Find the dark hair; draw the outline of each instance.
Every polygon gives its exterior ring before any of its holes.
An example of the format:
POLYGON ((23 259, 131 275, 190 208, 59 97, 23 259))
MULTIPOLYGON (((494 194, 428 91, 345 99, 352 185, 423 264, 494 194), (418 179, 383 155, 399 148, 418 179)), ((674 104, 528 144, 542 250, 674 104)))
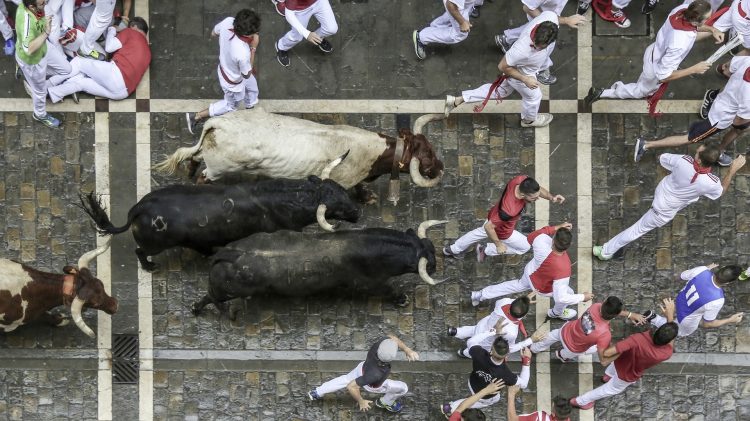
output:
POLYGON ((528 177, 522 181, 519 185, 519 191, 523 194, 533 194, 539 192, 540 188, 539 184, 531 177, 528 177))
POLYGON ((701 152, 699 152, 698 156, 701 162, 702 166, 706 167, 715 165, 718 160, 721 153, 720 149, 716 145, 712 144, 706 144, 701 152))
POLYGON ((565 228, 559 228, 556 232, 553 238, 553 242, 554 248, 558 251, 563 251, 567 250, 570 246, 572 242, 572 233, 569 229, 565 228))
POLYGON ((610 296, 602 303, 601 310, 601 315, 603 319, 607 320, 611 320, 615 318, 622 310, 623 304, 619 298, 615 296, 610 296))
POLYGON ((529 311, 530 299, 526 296, 525 296, 514 299, 510 305, 510 313, 513 317, 518 318, 524 317, 529 311))
POLYGON ((249 9, 242 9, 236 14, 234 22, 234 30, 238 35, 247 36, 258 33, 260 29, 261 19, 255 12, 249 9))
POLYGON ((461 419, 464 421, 485 421, 486 417, 484 413, 480 410, 475 408, 469 408, 461 413, 461 419))
POLYGON ((721 267, 717 270, 715 274, 716 280, 719 285, 724 285, 736 281, 743 270, 743 268, 737 265, 730 265, 721 267))
POLYGON ((705 20, 710 16, 711 12, 711 6, 709 2, 704 0, 694 0, 683 13, 683 19, 692 22, 701 22, 705 20))
POLYGON ((533 43, 538 47, 543 45, 548 46, 553 43, 556 39, 558 34, 558 26, 554 23, 550 21, 545 21, 537 26, 534 36, 533 43))
POLYGON ((141 17, 135 17, 130 20, 128 27, 132 28, 136 28, 140 30, 146 34, 147 36, 149 29, 147 22, 141 17))
POLYGON ((655 345, 659 346, 666 345, 677 337, 678 331, 678 324, 675 322, 666 323, 657 329, 653 334, 653 341, 655 345))
POLYGON ((23 0, 23 4, 25 8, 28 8, 30 6, 37 6, 37 0, 23 0))
POLYGON ((568 417, 572 411, 572 407, 570 403, 568 398, 563 397, 558 395, 553 398, 553 406, 554 406, 553 410, 554 414, 558 417, 568 417))
POLYGON ((492 349, 500 356, 506 356, 509 352, 509 345, 506 339, 501 336, 497 336, 492 345, 492 349))

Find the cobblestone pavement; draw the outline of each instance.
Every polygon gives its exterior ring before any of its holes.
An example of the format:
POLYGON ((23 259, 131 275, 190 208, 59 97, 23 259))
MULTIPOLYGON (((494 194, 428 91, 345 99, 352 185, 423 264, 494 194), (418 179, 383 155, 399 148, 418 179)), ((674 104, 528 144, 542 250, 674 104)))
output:
MULTIPOLYGON (((437 279, 448 280, 430 288, 412 274, 396 280, 413 300, 401 309, 382 297, 332 295, 305 299, 255 297, 232 304, 239 312, 235 322, 219 317, 213 306, 195 318, 188 307, 205 293, 210 260, 194 252, 175 248, 154 258, 162 266, 146 285, 138 272, 132 238, 126 233, 115 238, 110 262, 113 293, 122 305, 111 321, 113 334, 135 334, 153 342, 153 362, 142 356, 141 379, 153 375, 153 383, 113 386, 107 395, 109 339, 91 340, 74 327, 27 326, 0 338, 0 420, 95 419, 137 420, 151 402, 157 420, 380 420, 394 417, 376 408, 364 415, 344 391, 310 404, 304 394, 323 381, 350 370, 375 338, 387 332, 395 333, 430 361, 394 364, 394 376, 410 386, 401 420, 440 420, 439 403, 466 395, 470 364, 453 356, 459 343, 442 335, 447 326, 470 324, 490 311, 488 303, 474 309, 468 299, 471 290, 518 276, 529 257, 500 257, 478 265, 470 253, 463 261, 438 259, 437 279), (151 313, 152 329, 138 323, 151 313), (268 359, 287 352, 295 358, 268 359)), ((75 204, 78 191, 93 191, 106 175, 113 222, 120 226, 140 193, 140 177, 167 153, 196 141, 184 128, 184 100, 217 98, 220 94, 215 75, 216 43, 206 40, 215 21, 240 7, 233 0, 136 2, 136 14, 147 5, 154 56, 146 90, 139 91, 136 102, 85 104, 64 113, 64 130, 51 131, 33 123, 23 88, 12 77, 13 61, 0 58, 0 97, 23 100, 1 104, 0 145, 0 244, 6 245, 4 255, 49 271, 59 271, 95 245, 94 229, 75 204)), ((369 186, 381 197, 353 227, 415 228, 424 219, 450 219, 450 223, 427 232, 437 249, 481 223, 505 181, 519 173, 537 176, 541 144, 549 141, 549 189, 568 198, 564 205, 549 205, 549 223, 579 220, 580 139, 590 137, 593 242, 598 245, 636 220, 649 207, 657 181, 665 175, 652 153, 636 166, 630 158, 636 134, 657 138, 685 130, 696 115, 680 112, 657 119, 612 108, 592 115, 592 131, 581 134, 577 107, 557 114, 548 135, 519 127, 518 114, 459 114, 427 126, 426 133, 447 168, 442 184, 434 189, 417 189, 403 176, 398 206, 386 202, 387 180, 381 179, 369 186)), ((245 2, 260 11, 264 20, 258 60, 261 99, 381 99, 438 100, 445 95, 495 79, 498 56, 490 37, 499 30, 526 21, 519 7, 488 1, 467 42, 457 46, 435 49, 423 63, 415 61, 409 35, 442 12, 439 0, 331 0, 342 30, 332 40, 336 52, 326 57, 304 43, 292 51, 292 67, 285 69, 277 65, 271 43, 287 29, 266 0, 245 2)), ((627 247, 622 258, 592 265, 593 291, 599 299, 617 293, 631 309, 646 310, 681 287, 678 272, 703 263, 750 263, 749 170, 746 166, 720 201, 702 200, 680 213, 674 222, 627 247)), ((750 324, 700 331, 676 343, 676 361, 658 366, 621 396, 599 402, 592 413, 595 420, 750 420, 750 324), (704 364, 701 359, 721 355, 728 360, 704 364)), ((619 79, 635 80, 640 70, 642 53, 672 5, 660 5, 651 18, 639 14, 634 2, 631 29, 621 30, 596 20, 592 33, 593 84, 603 87, 619 79)), ((545 109, 580 97, 578 34, 563 27, 553 60, 560 83, 550 87, 545 109)), ((389 134, 418 116, 375 112, 365 113, 300 113, 295 116, 330 124, 348 124, 389 134)), ((550 363, 552 394, 577 395, 581 377, 600 378, 603 368, 594 362, 593 374, 582 374, 586 365, 554 363, 550 363)), ((704 90, 722 83, 711 75, 676 82, 669 88, 668 99, 699 100, 704 90)), ((728 291, 723 314, 750 308, 750 286, 738 284, 728 291)), ((526 412, 537 408, 535 363, 529 388, 518 400, 526 412)), ((183 174, 167 177, 150 174, 150 189, 188 181, 183 174)), ((578 236, 571 250, 574 288, 587 256, 577 254, 578 236)), ((518 227, 529 233, 541 213, 538 205, 530 207, 518 227)), ((684 63, 689 64, 709 55, 716 46, 699 44, 684 63)), ((613 338, 620 339, 637 329, 618 321, 612 323, 613 338)), ((493 419, 504 419, 505 401, 485 411, 493 419)), ((85 320, 93 328, 106 319, 87 310, 85 320)), ((542 322, 530 314, 525 323, 531 330, 542 322)), ((737 151, 748 148, 747 139, 739 139, 737 151)), ((576 8, 572 1, 564 15, 576 8)))

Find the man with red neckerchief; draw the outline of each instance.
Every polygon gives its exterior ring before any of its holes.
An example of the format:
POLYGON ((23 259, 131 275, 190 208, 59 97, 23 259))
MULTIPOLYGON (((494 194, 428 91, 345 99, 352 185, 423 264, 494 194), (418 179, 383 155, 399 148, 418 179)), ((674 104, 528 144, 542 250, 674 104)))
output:
POLYGON ((512 386, 508 388, 507 421, 570 421, 569 417, 572 411, 572 407, 568 399, 560 396, 554 396, 552 403, 553 413, 550 414, 542 410, 538 410, 528 414, 517 414, 515 407, 515 397, 521 389, 517 386, 512 386))
MULTIPOLYGON (((744 50, 739 53, 739 55, 750 55, 750 0, 734 0, 728 10, 720 16, 712 26, 722 32, 726 32, 732 29, 738 34, 743 36, 743 44, 744 50)), ((718 69, 720 73, 724 73, 727 63, 723 63, 718 69)))
POLYGON ((620 81, 616 82, 608 89, 591 87, 584 100, 587 106, 602 98, 637 99, 649 97, 649 114, 655 114, 656 104, 666 89, 669 82, 695 74, 704 74, 711 66, 708 62, 702 61, 686 69, 678 69, 681 63, 691 50, 697 37, 697 32, 711 32, 718 43, 723 41, 723 33, 712 27, 705 25, 711 14, 711 6, 706 0, 697 0, 687 5, 680 5, 672 10, 667 20, 657 33, 656 40, 645 51, 643 58, 643 70, 637 82, 626 84, 620 81))
POLYGON ((714 145, 701 145, 693 156, 664 153, 659 158, 660 164, 671 173, 660 181, 656 188, 651 208, 634 224, 611 239, 601 246, 593 246, 593 254, 601 260, 610 260, 617 251, 654 229, 668 224, 680 210, 699 200, 701 196, 705 196, 712 200, 717 200, 728 188, 734 175, 745 163, 744 155, 738 156, 730 166, 729 171, 721 182, 717 176, 711 173, 711 168, 717 161, 720 155, 720 149, 714 145))

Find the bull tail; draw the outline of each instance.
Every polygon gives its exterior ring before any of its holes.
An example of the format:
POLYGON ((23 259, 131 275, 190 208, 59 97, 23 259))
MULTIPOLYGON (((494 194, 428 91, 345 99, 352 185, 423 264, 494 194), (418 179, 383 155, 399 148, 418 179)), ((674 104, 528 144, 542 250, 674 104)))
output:
POLYGON ((164 160, 152 166, 152 169, 163 174, 171 175, 175 173, 180 163, 194 156, 199 153, 203 146, 203 141, 207 130, 204 131, 199 141, 194 146, 178 148, 175 152, 164 160))
POLYGON ((87 194, 79 193, 80 203, 78 206, 86 212, 95 224, 98 232, 103 235, 106 234, 119 234, 129 229, 132 222, 133 216, 134 213, 130 213, 127 223, 121 227, 114 227, 109 218, 104 207, 101 202, 101 198, 95 195, 93 191, 87 194))

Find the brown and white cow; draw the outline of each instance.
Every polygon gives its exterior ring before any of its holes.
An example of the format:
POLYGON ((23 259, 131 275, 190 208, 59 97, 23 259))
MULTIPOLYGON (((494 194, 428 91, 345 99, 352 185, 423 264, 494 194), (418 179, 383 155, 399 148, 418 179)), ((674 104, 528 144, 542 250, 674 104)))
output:
POLYGON ((409 173, 414 183, 421 187, 433 187, 439 183, 443 173, 444 165, 438 158, 432 145, 421 132, 423 126, 430 121, 444 118, 443 114, 429 114, 416 119, 413 132, 407 129, 401 129, 397 138, 347 125, 327 125, 293 117, 270 113, 256 107, 250 110, 238 111, 209 119, 206 123, 199 141, 192 147, 180 148, 164 161, 155 165, 154 170, 172 174, 183 160, 191 160, 191 166, 196 169, 202 159, 206 165, 202 178, 208 181, 214 181, 229 173, 240 172, 274 178, 302 179, 312 175, 319 175, 329 163, 348 151, 348 158, 330 173, 330 178, 348 189, 361 183, 372 181, 384 174, 409 173))
POLYGON ((9 332, 24 324, 37 320, 56 326, 65 326, 69 320, 61 315, 52 315, 49 311, 56 307, 63 305, 70 306, 71 315, 74 322, 84 333, 91 337, 95 337, 94 333, 83 321, 81 314, 83 307, 101 310, 113 315, 118 309, 118 301, 107 294, 101 281, 90 272, 88 266, 92 259, 105 251, 111 242, 111 235, 104 245, 83 255, 79 260, 77 269, 71 266, 65 266, 62 271, 66 274, 56 274, 39 271, 26 265, 5 259, 0 259, 0 331, 9 332))

